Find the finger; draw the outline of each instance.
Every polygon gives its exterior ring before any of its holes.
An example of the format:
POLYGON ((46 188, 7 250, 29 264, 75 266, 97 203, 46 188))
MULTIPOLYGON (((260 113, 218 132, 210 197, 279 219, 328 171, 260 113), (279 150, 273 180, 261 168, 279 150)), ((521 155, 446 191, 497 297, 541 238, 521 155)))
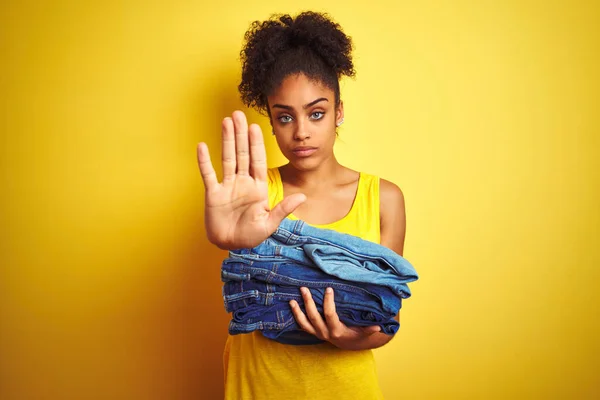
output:
POLYGON ((218 184, 216 173, 213 166, 210 158, 210 154, 206 143, 200 142, 197 147, 197 155, 198 163, 201 174, 206 190, 209 191, 216 187, 218 184))
POLYGON ((324 301, 324 314, 328 329, 332 338, 339 338, 343 333, 344 325, 339 319, 336 309, 334 298, 334 293, 332 288, 327 288, 325 292, 324 301))
POLYGON ((246 116, 242 111, 235 111, 233 114, 233 119, 235 130, 235 142, 236 150, 237 170, 237 174, 242 175, 249 175, 249 166, 250 158, 249 153, 248 126, 246 116))
POLYGON ((250 156, 250 162, 251 174, 256 180, 267 181, 267 171, 266 152, 262 132, 260 126, 256 124, 252 124, 249 128, 250 156))
POLYGON ((325 322, 320 314, 312 297, 310 290, 307 288, 301 288, 301 291, 305 306, 306 312, 308 319, 318 334, 317 336, 328 341, 329 337, 329 331, 325 322))
POLYGON ((288 216, 291 213, 301 204, 306 200, 306 196, 301 193, 296 193, 285 198, 273 208, 269 215, 268 227, 271 232, 274 232, 280 224, 282 220, 288 216))
POLYGON ((231 181, 235 178, 236 166, 235 145, 234 128, 233 121, 230 117, 226 117, 222 123, 222 155, 223 177, 223 182, 231 181))
POLYGON ((367 335, 371 335, 375 333, 380 332, 381 330, 380 326, 376 325, 375 326, 371 326, 363 327, 363 333, 367 335))
POLYGON ((305 315, 300 308, 298 304, 295 300, 291 300, 289 304, 290 304, 295 319, 299 326, 305 331, 316 336, 317 332, 308 320, 305 315))

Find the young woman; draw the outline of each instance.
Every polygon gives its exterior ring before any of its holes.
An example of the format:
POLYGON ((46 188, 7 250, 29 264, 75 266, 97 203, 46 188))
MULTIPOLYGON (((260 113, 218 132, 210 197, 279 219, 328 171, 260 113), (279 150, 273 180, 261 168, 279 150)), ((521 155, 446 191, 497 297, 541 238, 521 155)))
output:
MULTIPOLYGON (((327 15, 305 11, 294 18, 287 15, 274 17, 261 23, 255 22, 245 36, 246 42, 241 54, 243 66, 240 90, 244 103, 267 114, 279 147, 289 163, 278 168, 267 169, 265 148, 260 127, 255 124, 249 126, 243 112, 236 111, 222 122, 222 152, 223 182, 219 183, 205 143, 198 144, 198 161, 206 191, 205 222, 208 239, 222 249, 251 248, 270 237, 284 217, 301 219, 311 225, 354 235, 383 245, 402 255, 405 235, 405 212, 403 194, 395 184, 366 173, 355 171, 339 164, 333 150, 338 128, 344 121, 344 108, 340 97, 339 78, 354 75, 351 40, 327 15)), ((228 337, 224 355, 225 377, 225 398, 230 399, 382 399, 371 349, 383 346, 391 339, 376 327, 359 328, 349 327, 340 322, 335 311, 334 293, 326 293, 323 316, 317 311, 309 290, 301 288, 306 314, 293 300, 290 306, 300 328, 328 342, 323 344, 295 346, 281 344, 266 338, 259 332, 228 337)))

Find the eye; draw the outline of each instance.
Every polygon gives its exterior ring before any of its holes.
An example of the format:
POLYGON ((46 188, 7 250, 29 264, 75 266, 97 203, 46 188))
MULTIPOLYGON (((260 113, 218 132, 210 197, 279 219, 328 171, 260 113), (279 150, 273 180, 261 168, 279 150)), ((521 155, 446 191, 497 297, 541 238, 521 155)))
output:
POLYGON ((315 120, 319 120, 322 119, 325 113, 324 112, 316 111, 311 114, 311 118, 315 120))
POLYGON ((283 115, 278 118, 279 122, 284 123, 284 124, 287 123, 291 122, 292 119, 291 116, 287 115, 283 115))

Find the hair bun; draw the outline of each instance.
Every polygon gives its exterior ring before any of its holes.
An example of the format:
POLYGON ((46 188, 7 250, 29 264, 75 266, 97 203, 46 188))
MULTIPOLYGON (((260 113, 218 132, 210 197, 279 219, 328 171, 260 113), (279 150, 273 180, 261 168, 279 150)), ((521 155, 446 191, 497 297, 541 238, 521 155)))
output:
POLYGON ((279 21, 283 23, 286 26, 292 26, 294 22, 293 18, 290 15, 286 14, 279 17, 279 21))
MULTIPOLYGON (((308 11, 300 14, 294 19, 288 27, 284 28, 289 35, 290 45, 295 47, 304 45, 310 48, 313 52, 321 57, 335 72, 339 79, 342 75, 354 76, 354 71, 353 64, 350 55, 352 51, 352 43, 351 38, 344 33, 340 25, 333 21, 328 14, 322 14, 308 11)), ((290 20, 285 18, 287 24, 290 20)))
POLYGON ((339 24, 335 23, 327 14, 308 11, 293 17, 287 14, 281 15, 273 15, 266 21, 254 21, 244 36, 245 44, 240 53, 242 64, 242 80, 239 86, 240 93, 244 104, 263 110, 268 110, 266 97, 288 74, 302 72, 313 78, 317 78, 333 90, 336 97, 336 104, 339 100, 339 80, 342 75, 354 77, 355 73, 352 57, 352 39, 343 32, 339 24))
POLYGON ((314 37, 311 32, 304 29, 301 27, 293 26, 289 28, 289 36, 290 44, 295 46, 306 45, 310 45, 313 41, 314 37))

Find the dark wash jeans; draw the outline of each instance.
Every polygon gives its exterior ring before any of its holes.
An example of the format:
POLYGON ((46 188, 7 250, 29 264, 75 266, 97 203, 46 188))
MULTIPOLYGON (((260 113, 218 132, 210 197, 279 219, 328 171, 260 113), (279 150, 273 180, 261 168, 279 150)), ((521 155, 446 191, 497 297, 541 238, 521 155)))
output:
POLYGON ((302 221, 285 219, 273 235, 255 248, 232 250, 222 265, 223 297, 226 310, 233 313, 229 328, 230 335, 260 330, 266 337, 288 344, 315 344, 323 341, 299 329, 288 302, 294 298, 305 313, 304 303, 299 288, 304 286, 310 289, 318 310, 322 313, 324 292, 327 287, 334 288, 336 309, 341 321, 350 326, 362 326, 379 325, 384 333, 392 335, 400 328, 398 322, 394 319, 402 305, 402 300, 411 296, 407 284, 419 278, 409 262, 391 250, 377 244, 349 235, 309 226, 302 221))

